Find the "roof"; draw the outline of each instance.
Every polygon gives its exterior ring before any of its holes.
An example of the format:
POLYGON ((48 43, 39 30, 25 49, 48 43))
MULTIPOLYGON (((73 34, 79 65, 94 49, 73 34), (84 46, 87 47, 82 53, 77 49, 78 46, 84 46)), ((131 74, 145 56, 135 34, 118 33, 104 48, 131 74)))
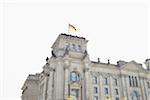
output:
POLYGON ((82 39, 86 40, 85 39, 84 37, 75 36, 70 34, 63 33, 59 34, 62 35, 72 37, 82 39))
POLYGON ((26 88, 26 84, 30 81, 38 81, 39 79, 39 75, 41 74, 37 73, 35 74, 29 74, 22 87, 22 91, 23 90, 26 88))
POLYGON ((110 65, 114 66, 119 67, 118 65, 114 64, 103 63, 101 62, 91 61, 91 63, 97 64, 110 65))

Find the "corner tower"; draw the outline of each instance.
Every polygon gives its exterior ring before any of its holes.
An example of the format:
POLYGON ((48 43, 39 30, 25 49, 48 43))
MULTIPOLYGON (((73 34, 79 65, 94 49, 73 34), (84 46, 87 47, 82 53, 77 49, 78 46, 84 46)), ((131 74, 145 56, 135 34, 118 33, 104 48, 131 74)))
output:
POLYGON ((85 91, 87 86, 83 84, 86 82, 88 75, 86 75, 87 73, 88 65, 90 62, 89 57, 87 51, 87 42, 89 41, 82 37, 75 36, 62 33, 63 34, 60 34, 52 46, 52 56, 50 60, 48 62, 51 68, 52 64, 54 69, 55 69, 54 82, 54 92, 53 99, 51 100, 62 100, 67 99, 69 95, 72 95, 72 97, 74 92, 75 94, 74 99, 77 100, 85 100, 86 96, 85 98, 86 93, 85 91), (77 87, 74 87, 75 86, 77 87))

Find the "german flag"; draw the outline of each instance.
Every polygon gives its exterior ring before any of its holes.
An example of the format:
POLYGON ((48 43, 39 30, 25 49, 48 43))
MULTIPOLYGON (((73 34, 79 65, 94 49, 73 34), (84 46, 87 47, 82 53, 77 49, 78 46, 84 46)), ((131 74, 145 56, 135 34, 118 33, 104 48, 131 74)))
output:
POLYGON ((77 30, 73 25, 69 24, 69 31, 68 29, 69 33, 72 29, 72 31, 77 31, 77 30))

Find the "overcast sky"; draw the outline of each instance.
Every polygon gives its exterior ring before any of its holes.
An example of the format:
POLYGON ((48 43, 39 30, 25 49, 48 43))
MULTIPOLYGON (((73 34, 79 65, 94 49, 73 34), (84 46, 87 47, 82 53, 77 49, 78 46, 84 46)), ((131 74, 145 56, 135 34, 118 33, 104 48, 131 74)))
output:
POLYGON ((78 33, 72 33, 72 35, 77 35, 85 38, 89 40, 87 48, 91 60, 97 60, 98 56, 102 62, 106 62, 109 58, 111 63, 115 63, 119 60, 123 60, 128 61, 134 60, 139 63, 143 63, 146 58, 150 57, 150 40, 149 36, 150 30, 150 8, 148 0, 120 0, 116 1, 112 0, 102 0, 98 2, 97 0, 75 0, 73 3, 68 0, 59 1, 57 0, 53 1, 45 0, 1 0, 0 3, 0 68, 0 100, 20 100, 21 94, 21 88, 25 80, 29 74, 34 74, 38 72, 41 72, 47 56, 50 57, 51 55, 51 47, 54 42, 59 34, 68 32, 68 23, 72 24, 78 29, 78 33))

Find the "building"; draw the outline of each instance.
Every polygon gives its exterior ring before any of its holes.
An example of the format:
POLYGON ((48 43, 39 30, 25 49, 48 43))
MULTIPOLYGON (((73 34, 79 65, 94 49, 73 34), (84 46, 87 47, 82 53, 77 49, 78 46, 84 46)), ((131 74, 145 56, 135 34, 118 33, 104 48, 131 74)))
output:
POLYGON ((87 42, 89 41, 82 37, 75 36, 64 34, 60 34, 52 46, 52 54, 51 58, 47 58, 46 61, 47 62, 43 67, 43 71, 34 75, 29 75, 26 80, 22 88, 22 100, 65 100, 69 97, 73 98, 73 100, 150 100, 150 59, 146 59, 145 63, 147 68, 143 68, 142 65, 134 61, 127 62, 120 60, 115 64, 111 64, 108 59, 108 63, 102 63, 99 59, 96 62, 89 59, 89 55, 87 51, 87 42))

